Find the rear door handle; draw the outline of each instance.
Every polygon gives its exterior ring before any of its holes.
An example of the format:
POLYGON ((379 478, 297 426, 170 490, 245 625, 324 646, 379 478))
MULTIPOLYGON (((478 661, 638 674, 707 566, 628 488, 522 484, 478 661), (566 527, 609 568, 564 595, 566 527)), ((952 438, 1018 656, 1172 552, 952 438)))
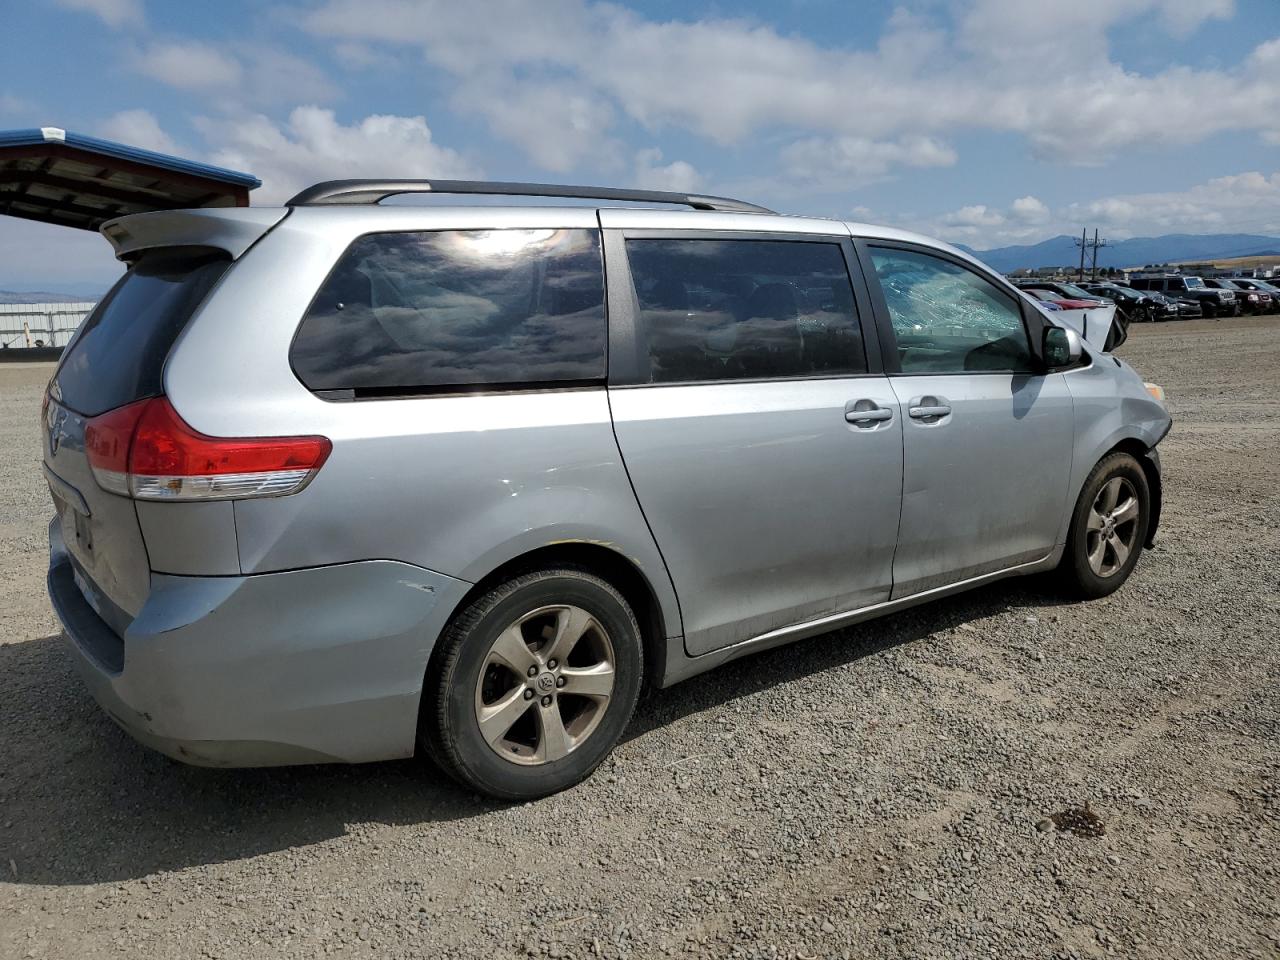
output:
POLYGON ((861 426, 869 426, 877 422, 882 422, 891 420, 893 413, 891 408, 878 406, 872 399, 862 399, 857 401, 850 401, 845 407, 845 418, 847 422, 861 426))

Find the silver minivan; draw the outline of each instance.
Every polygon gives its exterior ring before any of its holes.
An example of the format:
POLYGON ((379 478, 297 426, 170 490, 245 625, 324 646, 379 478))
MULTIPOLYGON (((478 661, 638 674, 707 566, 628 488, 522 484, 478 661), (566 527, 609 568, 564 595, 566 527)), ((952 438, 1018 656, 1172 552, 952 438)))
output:
POLYGON ((50 527, 49 591, 84 680, 105 711, 141 742, 192 764, 236 766, 403 758, 421 748, 462 784, 502 799, 534 798, 587 777, 624 733, 643 685, 665 686, 745 655, 1013 575, 1052 571, 1078 597, 1100 597, 1120 587, 1155 534, 1162 502, 1158 444, 1172 424, 1162 404, 1124 362, 1081 341, 987 267, 957 249, 891 228, 778 215, 739 200, 646 191, 451 181, 335 181, 307 189, 283 207, 160 211, 112 220, 101 230, 129 268, 70 343, 45 396, 43 462, 57 514, 50 527), (452 193, 455 204, 381 204, 394 194, 452 193), (485 194, 575 198, 555 207, 466 197, 485 194))

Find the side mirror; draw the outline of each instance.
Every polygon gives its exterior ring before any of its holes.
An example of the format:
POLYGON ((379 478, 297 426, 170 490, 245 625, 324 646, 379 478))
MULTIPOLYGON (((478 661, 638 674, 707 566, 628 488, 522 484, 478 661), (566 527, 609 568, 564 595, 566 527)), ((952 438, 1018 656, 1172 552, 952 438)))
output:
POLYGON ((1073 330, 1064 327, 1051 326, 1044 328, 1043 339, 1043 356, 1047 367, 1053 369, 1071 366, 1080 360, 1082 353, 1082 344, 1079 335, 1073 330))

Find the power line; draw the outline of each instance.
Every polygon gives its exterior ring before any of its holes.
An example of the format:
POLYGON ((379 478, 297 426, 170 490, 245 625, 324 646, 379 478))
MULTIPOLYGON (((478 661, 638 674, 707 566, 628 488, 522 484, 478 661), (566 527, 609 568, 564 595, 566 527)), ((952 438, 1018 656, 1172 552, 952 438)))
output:
POLYGON ((1096 279, 1098 251, 1100 247, 1109 245, 1109 241, 1105 239, 1100 239, 1096 227, 1091 241, 1087 235, 1087 228, 1083 228, 1081 238, 1074 241, 1076 246, 1080 248, 1081 253, 1078 274, 1078 280, 1082 281, 1084 276, 1086 251, 1090 254, 1091 262, 1091 279, 1096 279))

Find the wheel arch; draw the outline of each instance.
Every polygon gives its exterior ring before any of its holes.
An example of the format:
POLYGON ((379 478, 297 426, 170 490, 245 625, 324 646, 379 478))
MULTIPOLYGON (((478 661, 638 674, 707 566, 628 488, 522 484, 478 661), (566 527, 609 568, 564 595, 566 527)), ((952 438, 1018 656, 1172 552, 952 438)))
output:
POLYGON ((1162 511, 1163 493, 1162 473, 1155 447, 1149 446, 1138 438, 1129 437, 1119 441, 1100 458, 1119 452, 1127 453, 1134 457, 1142 468, 1147 480, 1151 498, 1147 533, 1144 545, 1149 548, 1154 545, 1162 511))
MULTIPOLYGON (((1125 453, 1134 457, 1142 468, 1147 481, 1151 498, 1148 527, 1144 546, 1149 547, 1154 546, 1156 532, 1161 518, 1163 495, 1162 475, 1155 447, 1149 445, 1138 437, 1128 436, 1117 440, 1094 459, 1083 475, 1086 479, 1096 466, 1107 457, 1117 453, 1125 453)), ((1077 489, 1075 495, 1078 500, 1081 489, 1077 489)))

